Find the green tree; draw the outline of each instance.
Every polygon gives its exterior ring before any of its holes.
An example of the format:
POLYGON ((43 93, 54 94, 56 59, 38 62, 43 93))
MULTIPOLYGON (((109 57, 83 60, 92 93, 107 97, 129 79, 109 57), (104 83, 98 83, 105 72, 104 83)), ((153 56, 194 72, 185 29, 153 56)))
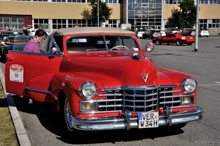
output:
POLYGON ((172 17, 174 21, 175 26, 182 29, 183 28, 193 28, 194 24, 195 26, 196 20, 196 7, 194 3, 194 0, 181 0, 179 5, 177 6, 181 9, 178 10, 178 9, 173 10, 172 15, 172 17))
POLYGON ((98 12, 97 8, 98 10, 98 6, 97 2, 99 2, 99 23, 105 22, 107 19, 108 21, 111 15, 113 10, 111 9, 113 8, 109 8, 106 3, 101 0, 89 0, 90 2, 90 4, 89 5, 93 8, 91 9, 92 21, 93 23, 97 23, 98 12))

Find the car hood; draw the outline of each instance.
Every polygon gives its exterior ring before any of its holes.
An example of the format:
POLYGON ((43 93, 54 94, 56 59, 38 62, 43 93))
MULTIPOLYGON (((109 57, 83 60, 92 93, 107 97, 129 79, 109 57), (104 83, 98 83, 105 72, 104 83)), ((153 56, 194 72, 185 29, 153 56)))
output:
POLYGON ((142 86, 153 85, 157 84, 157 78, 156 69, 154 64, 149 58, 144 55, 138 57, 134 59, 132 54, 121 54, 113 52, 91 53, 84 53, 76 55, 69 55, 68 57, 64 57, 63 62, 62 60, 60 71, 69 74, 73 76, 78 76, 83 77, 88 79, 88 81, 93 78, 99 79, 103 84, 104 87, 108 87, 129 86, 142 86))

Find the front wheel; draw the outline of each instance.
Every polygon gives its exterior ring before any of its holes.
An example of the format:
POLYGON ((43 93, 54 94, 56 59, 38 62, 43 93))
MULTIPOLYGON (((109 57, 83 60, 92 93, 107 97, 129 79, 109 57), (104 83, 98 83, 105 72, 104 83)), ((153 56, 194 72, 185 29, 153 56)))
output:
POLYGON ((177 40, 176 44, 179 46, 183 45, 182 44, 182 41, 181 40, 177 40))
POLYGON ((159 45, 161 45, 161 41, 160 40, 156 40, 156 44, 159 45))
POLYGON ((63 112, 64 116, 63 114, 64 118, 66 127, 69 132, 73 132, 74 130, 73 125, 72 127, 71 116, 72 116, 71 109, 70 108, 68 99, 66 98, 64 102, 64 108, 63 112))

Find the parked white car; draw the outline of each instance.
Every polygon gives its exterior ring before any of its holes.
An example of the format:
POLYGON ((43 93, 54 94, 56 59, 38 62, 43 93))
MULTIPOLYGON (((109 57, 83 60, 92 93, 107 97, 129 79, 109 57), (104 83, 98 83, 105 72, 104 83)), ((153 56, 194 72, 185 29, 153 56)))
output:
POLYGON ((209 33, 208 30, 202 30, 199 32, 199 36, 202 37, 204 36, 209 37, 209 33))
POLYGON ((175 33, 180 33, 180 30, 176 28, 173 28, 171 31, 171 33, 177 34, 175 33))
POLYGON ((143 34, 145 31, 142 30, 137 32, 137 37, 142 38, 143 34))
POLYGON ((166 36, 166 34, 162 29, 160 32, 161 36, 166 36))

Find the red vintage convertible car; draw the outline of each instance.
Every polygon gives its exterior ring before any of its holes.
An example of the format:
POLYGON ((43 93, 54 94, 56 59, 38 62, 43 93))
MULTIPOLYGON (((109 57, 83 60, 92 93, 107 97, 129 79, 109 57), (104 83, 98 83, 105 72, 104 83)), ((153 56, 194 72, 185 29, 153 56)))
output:
POLYGON ((54 104, 63 117, 67 130, 71 132, 75 130, 107 130, 118 129, 143 128, 150 128, 164 126, 169 126, 177 128, 181 128, 189 122, 201 119, 203 110, 200 108, 196 107, 196 92, 197 83, 196 79, 189 74, 173 70, 161 68, 156 68, 151 59, 145 55, 134 32, 129 31, 116 28, 68 28, 56 30, 51 36, 45 38, 44 42, 40 44, 41 54, 23 52, 24 44, 15 41, 13 50, 8 51, 5 72, 6 90, 11 93, 31 98, 35 101, 51 104, 54 104))
POLYGON ((185 36, 178 34, 170 33, 172 34, 168 34, 165 36, 153 39, 152 42, 158 44, 156 45, 167 44, 173 44, 180 45, 184 44, 191 45, 195 42, 195 36, 185 36))

